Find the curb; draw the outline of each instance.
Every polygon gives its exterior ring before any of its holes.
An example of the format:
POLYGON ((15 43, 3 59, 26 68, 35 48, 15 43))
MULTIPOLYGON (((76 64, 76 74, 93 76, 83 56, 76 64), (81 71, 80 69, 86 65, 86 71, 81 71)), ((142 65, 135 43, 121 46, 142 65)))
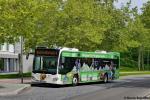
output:
POLYGON ((30 88, 32 86, 30 85, 26 85, 16 90, 2 93, 0 93, 0 96, 9 96, 16 95, 24 91, 25 90, 30 88))

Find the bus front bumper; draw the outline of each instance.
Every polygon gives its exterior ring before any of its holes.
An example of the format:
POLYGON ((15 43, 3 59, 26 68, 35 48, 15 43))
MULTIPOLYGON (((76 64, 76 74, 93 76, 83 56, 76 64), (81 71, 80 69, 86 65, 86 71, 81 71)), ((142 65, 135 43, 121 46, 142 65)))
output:
POLYGON ((36 84, 45 83, 56 84, 63 85, 63 81, 61 81, 61 80, 60 77, 61 79, 60 75, 53 75, 55 76, 50 75, 46 75, 46 78, 45 78, 41 80, 40 75, 41 74, 34 74, 33 76, 32 74, 31 83, 36 84))

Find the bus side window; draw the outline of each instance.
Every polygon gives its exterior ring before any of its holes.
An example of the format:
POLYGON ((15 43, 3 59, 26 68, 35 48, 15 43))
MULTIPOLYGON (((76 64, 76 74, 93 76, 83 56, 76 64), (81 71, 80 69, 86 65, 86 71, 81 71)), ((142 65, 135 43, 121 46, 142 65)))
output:
POLYGON ((96 58, 95 57, 93 62, 94 64, 93 68, 94 66, 94 70, 99 70, 100 64, 99 63, 99 59, 96 58))

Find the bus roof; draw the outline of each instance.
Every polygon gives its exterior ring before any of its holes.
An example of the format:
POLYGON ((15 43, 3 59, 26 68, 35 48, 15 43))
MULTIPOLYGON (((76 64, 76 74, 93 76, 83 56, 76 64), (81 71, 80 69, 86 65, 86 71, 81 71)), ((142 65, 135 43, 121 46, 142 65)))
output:
POLYGON ((103 52, 99 51, 93 52, 79 51, 78 49, 74 48, 64 48, 56 49, 42 48, 37 48, 36 50, 40 51, 44 51, 42 52, 52 50, 57 50, 61 52, 62 52, 62 56, 65 57, 71 57, 86 58, 97 58, 112 59, 116 59, 120 58, 120 53, 118 52, 107 52, 101 51, 103 52))

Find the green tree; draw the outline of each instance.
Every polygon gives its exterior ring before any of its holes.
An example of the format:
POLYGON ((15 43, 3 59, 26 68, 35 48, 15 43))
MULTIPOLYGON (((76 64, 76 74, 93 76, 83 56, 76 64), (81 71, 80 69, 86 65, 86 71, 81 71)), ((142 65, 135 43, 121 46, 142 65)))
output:
POLYGON ((130 25, 133 21, 132 15, 131 17, 132 11, 128 8, 130 8, 130 3, 128 3, 128 4, 120 9, 116 9, 115 7, 109 7, 107 8, 109 13, 112 17, 112 19, 109 23, 111 27, 105 32, 105 38, 103 40, 102 44, 99 46, 105 50, 122 51, 120 52, 128 51, 128 48, 132 47, 136 47, 138 46, 138 42, 137 41, 133 39, 133 36, 131 31, 129 31, 130 27, 130 25))
POLYGON ((109 27, 108 21, 109 23, 111 19, 111 17, 106 9, 99 5, 98 6, 95 2, 95 0, 69 0, 65 2, 63 7, 59 12, 58 17, 56 22, 55 31, 54 33, 57 34, 57 39, 55 42, 56 45, 60 46, 75 47, 80 49, 81 50, 94 50, 97 48, 97 44, 100 44, 103 38, 104 34, 104 33, 109 27))
POLYGON ((134 54, 133 56, 139 55, 136 57, 139 59, 133 59, 133 58, 128 56, 129 59, 133 60, 138 61, 138 68, 139 70, 143 70, 145 69, 144 66, 144 49, 149 46, 149 34, 148 30, 145 26, 145 22, 141 20, 144 18, 142 17, 144 13, 144 11, 142 15, 140 15, 138 14, 137 7, 133 8, 132 10, 128 9, 130 7, 127 7, 128 14, 129 14, 131 19, 132 20, 128 21, 127 30, 126 28, 126 33, 128 33, 130 38, 129 38, 128 42, 129 41, 128 43, 130 43, 128 48, 128 55, 130 52, 130 55, 134 54), (135 50, 139 52, 135 53, 135 50), (134 42, 134 46, 133 44, 134 42))
MULTIPOLYGON (((146 3, 142 9, 143 11, 142 15, 139 16, 139 20, 143 23, 142 27, 140 31, 142 31, 141 34, 140 38, 139 39, 139 40, 141 44, 139 47, 139 55, 138 57, 139 61, 138 59, 139 67, 142 66, 143 70, 144 68, 144 57, 145 59, 144 54, 145 48, 149 50, 150 48, 150 34, 149 36, 150 30, 150 17, 149 19, 150 11, 150 1, 146 3)), ((147 57, 147 58, 149 62, 149 57, 147 57)))
POLYGON ((33 48, 37 45, 42 44, 44 41, 44 37, 48 35, 46 33, 50 31, 52 29, 54 21, 52 20, 56 17, 54 17, 58 10, 58 5, 56 0, 51 1, 47 0, 6 0, 0 0, 0 31, 1 43, 6 42, 13 43, 17 41, 19 41, 19 37, 22 36, 24 37, 25 45, 26 49, 33 48))

